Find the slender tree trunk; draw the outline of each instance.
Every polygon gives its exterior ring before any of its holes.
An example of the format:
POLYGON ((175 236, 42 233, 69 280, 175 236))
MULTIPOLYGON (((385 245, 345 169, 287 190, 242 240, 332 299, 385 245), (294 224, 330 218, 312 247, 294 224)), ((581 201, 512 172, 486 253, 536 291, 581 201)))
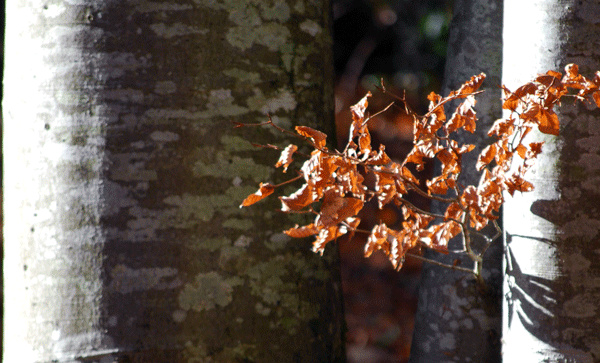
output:
POLYGON ((290 241, 279 231, 292 224, 292 219, 278 214, 276 200, 244 210, 237 208, 245 196, 255 191, 259 181, 274 178, 272 167, 278 157, 251 146, 245 138, 260 142, 284 141, 282 136, 271 129, 233 129, 231 121, 264 122, 268 112, 280 126, 310 125, 333 132, 332 81, 329 1, 173 1, 93 0, 40 2, 16 0, 7 3, 4 154, 5 160, 5 355, 5 362, 135 361, 140 362, 323 362, 344 360, 340 290, 333 251, 325 259, 311 253, 309 242, 290 241))
MULTIPOLYGON (((480 292, 473 278, 460 271, 455 271, 429 264, 424 264, 419 292, 419 299, 411 352, 411 362, 500 362, 501 298, 501 271, 502 249, 499 241, 489 248, 484 258, 484 276, 488 289, 485 293, 480 292)), ((443 95, 457 88, 472 76, 484 72, 488 75, 484 85, 485 93, 477 97, 478 102, 475 107, 479 121, 475 134, 462 137, 460 141, 478 145, 477 149, 463 158, 462 184, 478 184, 479 176, 474 167, 477 154, 485 146, 481 143, 487 138, 486 133, 493 122, 501 116, 500 87, 502 52, 502 1, 459 0, 454 2, 454 11, 450 32, 443 88, 443 95)), ((458 255, 452 254, 445 256, 428 251, 425 256, 451 265, 458 255)), ((436 212, 444 212, 446 207, 434 203, 431 208, 436 212)), ((472 260, 462 258, 462 266, 472 266, 472 260)), ((445 109, 450 116, 454 109, 449 106, 445 109)))
MULTIPOLYGON (((600 300, 600 208, 599 168, 600 152, 600 111, 590 106, 575 106, 567 99, 560 108, 561 129, 558 137, 537 134, 531 135, 531 140, 546 142, 534 169, 528 173, 528 179, 535 185, 535 191, 508 198, 505 207, 505 257, 503 344, 503 355, 506 362, 520 361, 535 362, 600 362, 600 310, 597 305, 600 300)), ((577 63, 583 75, 593 77, 593 73, 600 68, 600 4, 596 1, 507 1, 505 6, 504 53, 503 81, 509 89, 514 89, 536 75, 551 69, 561 71, 567 63, 577 63)))

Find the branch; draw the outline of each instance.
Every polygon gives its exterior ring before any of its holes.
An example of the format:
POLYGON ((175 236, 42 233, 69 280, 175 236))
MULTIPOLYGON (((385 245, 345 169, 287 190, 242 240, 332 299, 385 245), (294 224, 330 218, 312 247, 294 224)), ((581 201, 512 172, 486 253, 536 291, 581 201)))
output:
POLYGON ((436 265, 442 267, 458 271, 466 272, 470 274, 475 275, 474 271, 472 269, 466 268, 459 266, 445 264, 434 260, 423 257, 423 256, 407 252, 406 255, 419 260, 436 265))

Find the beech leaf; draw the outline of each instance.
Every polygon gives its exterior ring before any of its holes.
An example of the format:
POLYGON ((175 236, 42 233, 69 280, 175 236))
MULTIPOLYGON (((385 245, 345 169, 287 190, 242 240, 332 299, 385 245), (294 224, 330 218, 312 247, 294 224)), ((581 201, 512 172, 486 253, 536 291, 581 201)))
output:
POLYGON ((302 238, 306 237, 311 236, 319 232, 319 230, 315 227, 313 223, 310 224, 305 226, 303 226, 299 227, 296 223, 295 227, 294 227, 284 231, 285 234, 293 238, 302 238))
POLYGON ((597 91, 592 94, 592 95, 597 107, 599 107, 600 109, 600 91, 597 91))
POLYGON ((280 157, 278 161, 275 165, 275 167, 278 167, 283 166, 283 173, 287 172, 287 169, 293 160, 292 157, 295 151, 297 151, 298 147, 296 145, 290 144, 282 151, 280 157))
POLYGON ((354 121, 363 121, 365 116, 365 112, 368 105, 368 98, 372 96, 371 92, 369 91, 359 102, 354 105, 350 107, 354 121))
POLYGON ((553 135, 559 135, 559 123, 558 116, 551 110, 543 109, 539 109, 539 128, 540 132, 553 135))
POLYGON ((283 212, 296 211, 300 210, 314 202, 318 199, 318 195, 315 191, 313 187, 308 184, 304 184, 301 188, 294 193, 287 197, 279 197, 282 203, 282 207, 281 209, 283 212))
POLYGON ((496 144, 492 144, 487 146, 487 147, 483 149, 478 158, 476 165, 476 170, 480 171, 493 160, 496 154, 496 144))
POLYGON ((459 98, 469 97, 469 95, 478 90, 486 77, 485 73, 481 73, 476 76, 472 76, 469 81, 465 82, 458 90, 450 93, 449 97, 455 96, 459 98))
POLYGON ((318 148, 323 148, 326 143, 326 139, 327 135, 324 133, 306 126, 296 126, 295 128, 296 132, 302 136, 311 138, 315 147, 318 148))
POLYGON ((322 202, 320 213, 317 219, 316 226, 324 226, 328 227, 340 223, 346 219, 355 216, 362 207, 364 202, 359 199, 350 197, 342 197, 336 189, 331 189, 326 191, 323 197, 323 204, 322 202))
POLYGON ((265 198, 274 192, 275 187, 269 183, 260 183, 259 190, 256 192, 248 196, 242 203, 239 207, 241 208, 247 206, 249 206, 265 198))

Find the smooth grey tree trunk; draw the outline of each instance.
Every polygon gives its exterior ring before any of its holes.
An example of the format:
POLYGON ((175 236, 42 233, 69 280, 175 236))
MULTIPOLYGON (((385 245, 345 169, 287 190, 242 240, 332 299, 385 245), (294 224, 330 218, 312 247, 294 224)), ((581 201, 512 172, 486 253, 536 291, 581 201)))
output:
MULTIPOLYGON (((500 362, 501 300, 502 275, 501 270, 502 252, 501 241, 496 241, 487 251, 484 257, 484 276, 488 289, 485 293, 478 289, 475 279, 461 272, 425 263, 423 267, 411 352, 410 362, 500 362)), ((454 2, 454 12, 450 30, 442 96, 446 95, 452 90, 457 89, 472 76, 484 72, 487 76, 482 88, 486 93, 477 96, 476 112, 479 119, 476 132, 472 135, 460 136, 458 141, 477 145, 476 149, 463 157, 463 172, 460 181, 464 184, 478 184, 479 176, 474 167, 478 153, 485 146, 486 134, 493 122, 501 116, 500 85, 502 61, 502 1, 460 0, 454 2)), ((455 254, 443 255, 427 251, 426 257, 451 265, 459 256, 455 254)), ((432 211, 444 213, 446 206, 433 203, 432 211)), ((474 264, 469 258, 460 258, 463 267, 469 267, 474 264)), ((454 111, 452 107, 446 107, 448 118, 454 111)))
MULTIPOLYGON (((559 137, 533 133, 529 140, 546 142, 534 168, 526 175, 536 188, 532 193, 517 194, 507 200, 504 210, 505 226, 505 261, 503 335, 503 356, 505 362, 600 362, 600 207, 600 111, 592 105, 574 106, 572 101, 567 99, 561 105, 559 115, 561 126, 559 137)), ((504 51, 503 82, 512 90, 532 79, 536 74, 554 70, 563 72, 565 64, 576 63, 584 76, 593 78, 595 71, 600 70, 600 5, 596 0, 566 1, 547 0, 525 1, 507 0, 505 6, 504 51)))
POLYGON ((280 126, 290 127, 297 123, 317 127, 333 135, 332 74, 329 1, 147 1, 119 0, 7 1, 6 60, 4 112, 5 272, 4 362, 324 362, 344 360, 341 294, 333 246, 325 259, 310 252, 310 241, 291 241, 280 232, 298 219, 278 214, 276 198, 241 211, 238 206, 247 194, 255 192, 259 181, 278 180, 272 167, 279 155, 251 146, 247 140, 285 144, 283 136, 272 129, 233 129, 231 121, 264 122, 269 112, 280 126))

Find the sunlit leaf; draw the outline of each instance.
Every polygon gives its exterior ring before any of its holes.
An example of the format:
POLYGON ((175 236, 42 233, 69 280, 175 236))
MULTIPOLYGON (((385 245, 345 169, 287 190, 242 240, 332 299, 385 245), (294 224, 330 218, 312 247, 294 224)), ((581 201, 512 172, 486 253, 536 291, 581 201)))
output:
POLYGON ((323 148, 326 143, 326 139, 327 135, 324 133, 306 126, 296 126, 295 128, 296 132, 302 136, 310 138, 313 140, 313 143, 316 148, 323 148))
POLYGON ((484 148, 480 154, 477 161, 476 166, 476 170, 480 171, 493 160, 496 154, 496 146, 495 144, 491 144, 484 148))
POLYGON ((514 130, 514 126, 515 120, 511 118, 506 119, 499 119, 495 121, 493 125, 488 132, 488 136, 492 136, 503 137, 512 134, 514 130))
POLYGON ((369 91, 359 102, 354 105, 350 107, 351 109, 353 120, 357 121, 360 120, 360 121, 364 120, 366 109, 368 105, 368 98, 372 96, 371 92, 369 91))
POLYGON ((357 198, 347 197, 340 196, 338 191, 335 189, 330 189, 325 192, 319 215, 315 224, 318 226, 323 226, 328 227, 340 223, 346 219, 355 216, 362 208, 364 202, 357 198))
POLYGON ((384 165, 388 164, 392 161, 391 160, 387 154, 385 152, 385 147, 383 144, 379 146, 379 150, 376 154, 373 150, 372 155, 369 159, 366 160, 366 164, 371 165, 384 165))
POLYGON ((302 238, 306 237, 311 236, 319 232, 319 230, 315 227, 313 223, 310 224, 305 226, 303 226, 299 227, 296 223, 295 227, 289 229, 283 232, 287 235, 294 238, 302 238))
POLYGON ((254 204, 259 201, 265 198, 274 192, 275 187, 271 184, 267 183, 260 183, 259 190, 254 193, 250 195, 244 200, 240 206, 240 208, 254 204))
POLYGON ((275 165, 275 167, 278 167, 283 166, 283 173, 287 172, 287 169, 293 160, 292 156, 293 156, 294 152, 297 151, 298 147, 296 145, 290 144, 282 151, 280 157, 278 161, 275 165))
POLYGON ((592 95, 597 107, 599 107, 600 109, 600 91, 597 91, 592 94, 592 95))
POLYGON ((318 195, 315 191, 313 187, 308 184, 304 184, 301 188, 294 193, 287 197, 279 197, 282 203, 282 208, 280 209, 284 212, 294 211, 298 211, 314 202, 318 199, 318 195))
POLYGON ((472 93, 477 91, 481 86, 486 77, 485 73, 481 73, 476 76, 472 76, 469 81, 465 82, 457 91, 454 91, 449 94, 449 97, 455 97, 460 98, 469 97, 472 93))

